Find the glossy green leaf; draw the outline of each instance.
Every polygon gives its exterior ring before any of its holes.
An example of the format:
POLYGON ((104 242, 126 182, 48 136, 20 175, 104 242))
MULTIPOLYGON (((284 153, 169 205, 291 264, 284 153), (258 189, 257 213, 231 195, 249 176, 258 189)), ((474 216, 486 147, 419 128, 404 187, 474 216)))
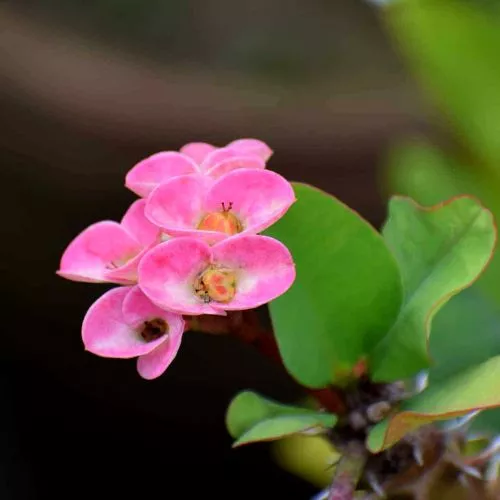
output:
POLYGON ((387 419, 374 427, 369 434, 367 443, 370 450, 374 452, 378 452, 393 445, 407 434, 430 422, 447 419, 463 415, 475 410, 500 406, 500 393, 499 389, 500 373, 500 356, 497 356, 483 363, 446 380, 432 384, 423 392, 402 404, 399 412, 391 418, 387 419))
POLYGON ((403 280, 405 299, 398 318, 385 337, 370 355, 370 367, 373 378, 378 381, 392 381, 412 376, 420 370, 429 366, 428 339, 432 317, 452 296, 473 283, 489 262, 495 247, 496 231, 492 214, 473 198, 464 196, 430 208, 422 208, 409 198, 396 197, 391 200, 389 208, 389 217, 382 233, 398 262, 403 280))
POLYGON ((290 249, 296 263, 297 279, 290 290, 269 305, 275 333, 282 357, 289 372, 302 384, 312 387, 323 387, 348 370, 382 338, 396 318, 402 299, 401 280, 396 263, 379 233, 356 213, 332 196, 308 185, 294 183, 297 200, 285 216, 268 230, 267 234, 280 240, 290 249))
POLYGON ((458 133, 461 140, 465 141, 481 161, 489 165, 492 170, 500 170, 500 92, 500 65, 498 61, 500 50, 500 14, 491 8, 486 8, 485 3, 459 0, 400 0, 386 10, 388 25, 396 39, 396 43, 408 60, 410 66, 428 93, 446 114, 458 133))
POLYGON ((232 446, 237 446, 251 442, 275 440, 291 434, 316 429, 333 427, 337 421, 335 415, 277 403, 250 391, 244 391, 236 396, 229 406, 226 417, 226 425, 230 434, 237 439, 232 446))
MULTIPOLYGON (((426 205, 436 204, 445 200, 465 193, 475 196, 489 209, 493 212, 496 220, 500 220, 500 181, 479 166, 466 164, 446 155, 441 151, 425 141, 412 139, 396 145, 391 150, 387 159, 387 179, 390 192, 396 192, 411 197, 419 203, 426 205)), ((490 296, 500 305, 500 252, 497 251, 487 270, 474 286, 490 296)))

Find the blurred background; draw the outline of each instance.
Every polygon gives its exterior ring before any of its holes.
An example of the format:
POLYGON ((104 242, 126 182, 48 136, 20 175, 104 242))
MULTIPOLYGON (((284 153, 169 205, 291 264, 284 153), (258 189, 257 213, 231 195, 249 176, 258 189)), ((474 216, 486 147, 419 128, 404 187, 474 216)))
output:
MULTIPOLYGON (((500 13, 496 3, 485 0, 402 0, 384 10, 361 0, 254 0, 248 3, 225 0, 5 0, 0 3, 0 99, 2 110, 0 153, 3 193, 3 347, 0 351, 0 499, 113 498, 124 494, 194 499, 207 492, 221 498, 310 498, 322 481, 296 477, 277 466, 267 445, 255 445, 233 451, 224 424, 225 407, 236 392, 249 387, 283 401, 293 401, 302 394, 285 374, 252 351, 230 339, 187 334, 179 356, 163 377, 150 382, 139 379, 133 361, 101 359, 83 351, 80 335, 81 319, 90 305, 107 286, 72 283, 55 276, 60 257, 68 242, 90 223, 104 219, 118 220, 135 196, 123 187, 125 172, 145 156, 161 150, 176 150, 189 141, 207 141, 221 146, 240 137, 259 137, 276 151, 268 166, 292 180, 307 181, 339 197, 379 228, 384 219, 386 198, 394 191, 410 194, 423 203, 434 203, 460 192, 472 192, 500 216, 500 13)), ((497 258, 492 268, 460 303, 453 301, 438 315, 432 353, 443 362, 432 376, 441 377, 500 352, 500 272, 497 258), (471 332, 482 341, 480 349, 470 349, 471 332)), ((480 430, 500 428, 499 413, 488 412, 480 430)))

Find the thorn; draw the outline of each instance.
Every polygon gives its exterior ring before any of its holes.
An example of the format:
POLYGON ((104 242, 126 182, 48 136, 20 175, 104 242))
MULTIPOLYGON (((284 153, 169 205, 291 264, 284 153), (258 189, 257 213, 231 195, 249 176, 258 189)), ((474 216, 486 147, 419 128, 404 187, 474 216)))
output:
POLYGON ((470 466, 466 465, 462 465, 460 468, 463 472, 465 474, 469 476, 474 477, 478 479, 482 479, 482 474, 477 468, 470 466))
POLYGON ((381 485, 374 474, 372 472, 368 472, 366 476, 367 481, 373 491, 378 497, 383 499, 387 497, 381 485))
POLYGON ((412 448, 412 453, 415 460, 417 464, 421 467, 423 467, 424 463, 423 451, 420 445, 421 444, 415 443, 412 448))
POLYGON ((427 371, 422 371, 416 376, 415 381, 415 393, 419 393, 423 391, 427 388, 429 380, 429 376, 427 371))
POLYGON ((459 457, 449 457, 448 462, 453 465, 461 472, 461 476, 466 476, 473 477, 479 479, 483 479, 481 471, 475 467, 466 464, 461 461, 459 457))
POLYGON ((472 420, 475 417, 480 413, 480 410, 474 410, 463 416, 453 420, 451 420, 444 425, 445 429, 449 431, 459 432, 465 430, 468 425, 472 420))
POLYGON ((478 454, 473 460, 474 463, 486 461, 493 457, 496 457, 500 452, 500 436, 496 436, 482 451, 478 453, 478 454))
POLYGON ((328 488, 320 492, 311 498, 311 500, 328 500, 329 490, 328 488))

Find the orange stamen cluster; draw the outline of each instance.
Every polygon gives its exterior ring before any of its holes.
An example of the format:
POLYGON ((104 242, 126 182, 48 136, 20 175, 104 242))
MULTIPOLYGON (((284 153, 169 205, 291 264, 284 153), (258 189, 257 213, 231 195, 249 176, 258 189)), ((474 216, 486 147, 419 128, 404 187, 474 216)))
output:
POLYGON ((238 218, 231 212, 232 207, 232 203, 229 203, 227 209, 224 203, 222 203, 222 211, 212 212, 206 215, 200 222, 197 229, 212 231, 221 232, 231 236, 242 231, 242 225, 238 218))
POLYGON ((194 286, 195 293, 207 303, 212 300, 217 302, 226 303, 230 302, 234 298, 236 291, 236 277, 234 271, 224 269, 207 268, 197 279, 194 286))

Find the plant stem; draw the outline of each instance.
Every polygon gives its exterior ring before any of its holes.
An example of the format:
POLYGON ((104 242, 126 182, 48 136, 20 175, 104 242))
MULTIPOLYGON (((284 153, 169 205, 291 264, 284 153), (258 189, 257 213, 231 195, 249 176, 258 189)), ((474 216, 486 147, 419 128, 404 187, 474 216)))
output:
POLYGON ((367 453, 362 443, 356 442, 351 442, 346 448, 340 460, 336 466, 335 474, 329 491, 328 500, 353 500, 356 496, 356 488, 363 472, 367 457, 367 453))

